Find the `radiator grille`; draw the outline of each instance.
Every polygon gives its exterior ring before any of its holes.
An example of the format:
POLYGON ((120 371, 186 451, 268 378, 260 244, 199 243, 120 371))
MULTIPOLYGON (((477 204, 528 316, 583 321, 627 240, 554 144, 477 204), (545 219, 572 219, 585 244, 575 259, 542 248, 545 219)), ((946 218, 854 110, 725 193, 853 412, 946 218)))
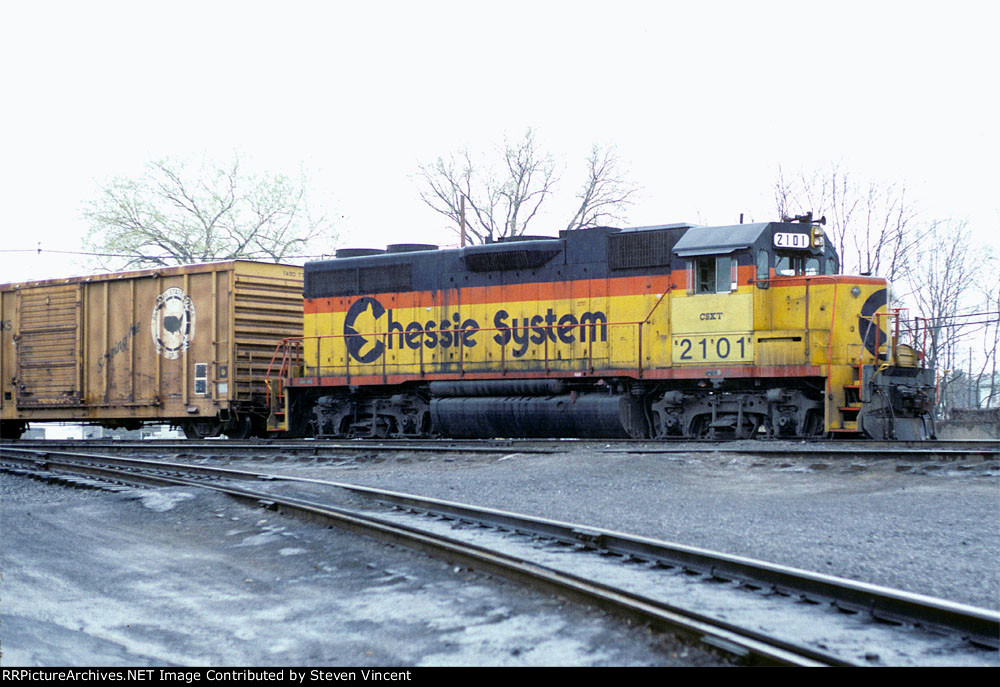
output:
POLYGON ((305 277, 305 297, 310 298, 321 298, 373 293, 412 291, 412 264, 407 263, 356 268, 355 267, 332 270, 317 270, 307 271, 305 277))
POLYGON ((666 266, 670 264, 673 247, 676 242, 676 232, 662 231, 646 231, 609 235, 608 260, 610 269, 629 269, 662 266, 666 266))

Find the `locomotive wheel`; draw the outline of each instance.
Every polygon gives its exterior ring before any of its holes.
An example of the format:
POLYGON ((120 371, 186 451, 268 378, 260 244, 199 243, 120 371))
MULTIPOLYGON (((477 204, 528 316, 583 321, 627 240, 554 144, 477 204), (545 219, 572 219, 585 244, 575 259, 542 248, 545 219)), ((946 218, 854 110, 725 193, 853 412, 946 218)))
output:
POLYGON ((393 433, 390 422, 386 419, 380 417, 376 420, 375 427, 374 436, 381 439, 389 437, 393 433))
POLYGON ((709 438, 710 432, 710 425, 711 421, 710 416, 702 415, 694 418, 690 423, 688 436, 691 438, 700 439, 709 438))
POLYGON ((390 416, 379 414, 373 418, 369 435, 369 438, 385 439, 396 435, 393 418, 390 416))
POLYGON ((818 437, 824 435, 825 425, 825 421, 823 415, 817 411, 815 412, 810 412, 807 417, 804 433, 805 437, 818 437))

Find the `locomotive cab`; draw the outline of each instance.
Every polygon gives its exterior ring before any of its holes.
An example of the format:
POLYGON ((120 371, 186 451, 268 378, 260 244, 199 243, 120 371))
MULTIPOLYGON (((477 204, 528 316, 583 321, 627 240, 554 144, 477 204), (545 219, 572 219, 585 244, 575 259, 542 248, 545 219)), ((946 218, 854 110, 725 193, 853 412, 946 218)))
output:
POLYGON ((822 369, 812 358, 820 333, 809 334, 799 302, 784 288, 771 288, 773 280, 822 273, 826 265, 836 264, 835 256, 826 256, 827 246, 821 230, 816 234, 810 226, 788 223, 759 223, 689 229, 676 244, 673 271, 687 273, 687 289, 672 294, 669 323, 672 343, 671 365, 680 381, 652 403, 654 437, 682 436, 747 438, 757 436, 809 436, 825 431, 822 369))
MULTIPOLYGON (((839 261, 835 250, 828 243, 821 226, 807 226, 786 223, 775 224, 771 236, 770 246, 761 246, 758 251, 758 280, 767 281, 770 277, 834 275, 838 273, 839 261), (773 267, 773 273, 768 267, 773 267)), ((802 219, 810 221, 812 215, 806 215, 802 219)))

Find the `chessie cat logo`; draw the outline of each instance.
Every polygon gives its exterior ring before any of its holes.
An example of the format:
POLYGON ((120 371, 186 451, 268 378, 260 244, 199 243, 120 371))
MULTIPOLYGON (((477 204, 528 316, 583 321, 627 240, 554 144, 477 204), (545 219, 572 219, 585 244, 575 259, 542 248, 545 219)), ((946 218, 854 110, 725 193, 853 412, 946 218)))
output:
POLYGON ((189 348, 195 334, 195 310, 192 300, 181 288, 171 287, 158 296, 152 313, 151 332, 157 353, 168 359, 177 359, 181 353, 189 348))

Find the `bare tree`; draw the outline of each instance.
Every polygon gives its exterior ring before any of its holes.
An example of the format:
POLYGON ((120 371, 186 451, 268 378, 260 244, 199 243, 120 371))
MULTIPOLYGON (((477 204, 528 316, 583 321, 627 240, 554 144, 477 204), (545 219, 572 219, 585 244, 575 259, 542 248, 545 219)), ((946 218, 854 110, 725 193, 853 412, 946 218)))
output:
POLYGON ((981 343, 981 364, 976 377, 977 400, 980 407, 988 408, 1000 405, 1000 379, 998 379, 998 349, 1000 345, 1000 257, 990 255, 984 273, 993 275, 992 282, 987 281, 982 288, 982 307, 983 329, 981 343), (987 398, 978 398, 978 392, 983 386, 984 377, 988 385, 987 398))
POLYGON ((926 230, 917 225, 915 205, 908 198, 904 184, 858 181, 838 163, 808 175, 804 171, 789 180, 780 167, 774 187, 775 204, 780 216, 784 217, 811 211, 817 216, 827 216, 827 233, 841 257, 843 271, 881 275, 894 282, 900 275, 904 258, 920 243, 926 230))
MULTIPOLYGON (((494 166, 474 157, 467 149, 418 168, 421 185, 420 196, 427 205, 453 222, 457 232, 461 220, 461 206, 464 199, 467 233, 480 242, 524 234, 542 204, 553 192, 557 181, 554 158, 537 145, 534 131, 529 129, 521 140, 514 143, 507 140, 500 152, 501 163, 494 166)), ((614 149, 595 146, 588 160, 588 178, 577 196, 579 203, 577 212, 566 228, 572 229, 581 228, 612 220, 621 220, 620 213, 630 203, 634 190, 626 181, 614 149)))
POLYGON ((581 202, 576 213, 567 225, 568 230, 579 229, 607 224, 611 222, 625 222, 623 212, 626 207, 632 204, 632 198, 638 190, 626 178, 620 168, 621 164, 614 146, 602 147, 595 144, 587 161, 587 178, 576 198, 581 202))
POLYGON ((950 408, 948 386, 963 376, 959 369, 961 361, 959 354, 963 337, 969 333, 968 315, 976 308, 970 304, 970 297, 984 266, 983 255, 977 252, 972 242, 967 221, 958 222, 949 220, 932 222, 926 233, 926 240, 902 261, 901 274, 909 290, 906 300, 915 305, 915 314, 926 319, 930 347, 926 350, 928 366, 938 370, 942 399, 941 412, 946 414, 950 408))
POLYGON ((464 198, 467 231, 480 242, 523 234, 544 200, 549 195, 556 180, 554 159, 537 147, 533 130, 529 129, 521 140, 513 144, 507 139, 501 153, 502 172, 487 164, 473 161, 471 153, 467 149, 419 168, 419 174, 426 184, 420 193, 422 200, 434 210, 448 217, 458 225, 461 220, 461 205, 464 198))
POLYGON ((102 188, 98 197, 85 205, 83 215, 91 224, 85 243, 97 254, 96 261, 99 268, 110 269, 161 266, 240 258, 279 262, 292 259, 309 251, 317 241, 332 242, 334 235, 331 224, 323 217, 312 217, 307 200, 307 178, 304 171, 298 180, 282 174, 255 175, 243 171, 239 157, 223 165, 204 162, 196 169, 177 161, 167 159, 149 163, 143 176, 136 178, 114 178, 102 188))

